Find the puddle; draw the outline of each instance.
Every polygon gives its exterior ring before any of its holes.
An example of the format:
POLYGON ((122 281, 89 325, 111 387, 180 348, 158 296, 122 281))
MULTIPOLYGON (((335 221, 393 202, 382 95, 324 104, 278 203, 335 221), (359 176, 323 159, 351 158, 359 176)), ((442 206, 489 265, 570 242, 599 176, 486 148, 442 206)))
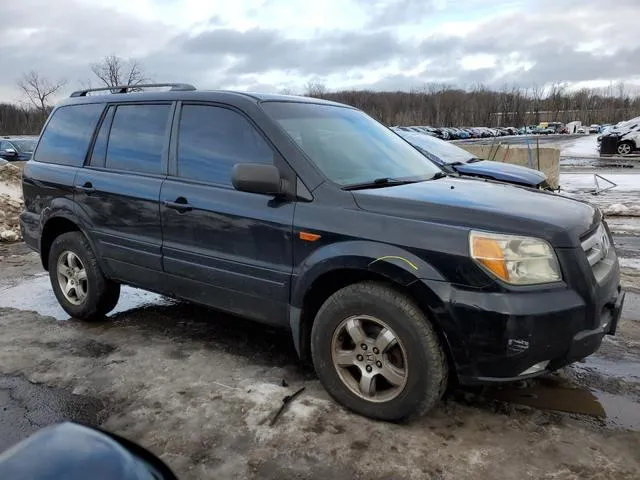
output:
POLYGON ((609 360, 595 355, 586 358, 584 363, 575 363, 571 365, 572 369, 578 372, 594 372, 606 377, 613 377, 630 382, 640 383, 640 363, 635 359, 622 358, 617 360, 609 360))
MULTIPOLYGON (((69 316, 59 305, 51 287, 48 274, 43 274, 25 281, 18 285, 0 291, 0 307, 4 307, 35 311, 41 315, 54 317, 58 320, 68 320, 69 316)), ((142 307, 172 305, 172 300, 157 294, 127 286, 123 286, 118 304, 109 316, 142 307)))
POLYGON ((2 415, 0 415, 0 452, 48 425, 59 423, 63 421, 75 421, 91 425, 98 425, 102 419, 102 413, 107 405, 101 400, 86 396, 73 394, 70 390, 50 387, 32 383, 21 377, 0 375, 0 405, 2 405, 2 415))
POLYGON ((549 410, 582 415, 603 419, 608 426, 633 430, 640 430, 640 405, 629 398, 600 391, 583 388, 564 380, 559 380, 553 377, 543 377, 532 385, 521 388, 515 385, 488 389, 486 394, 488 398, 544 410, 549 410))

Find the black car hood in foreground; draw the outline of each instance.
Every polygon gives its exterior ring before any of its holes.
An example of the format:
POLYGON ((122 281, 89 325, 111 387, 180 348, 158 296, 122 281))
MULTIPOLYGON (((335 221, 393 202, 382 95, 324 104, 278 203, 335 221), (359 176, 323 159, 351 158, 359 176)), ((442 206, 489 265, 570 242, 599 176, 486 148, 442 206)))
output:
POLYGON ((359 207, 364 210, 403 218, 430 221, 488 231, 519 234, 544 238, 556 247, 576 247, 580 245, 579 237, 596 225, 601 219, 600 212, 588 204, 555 194, 488 181, 448 177, 440 179, 390 187, 360 190, 352 192, 359 207))

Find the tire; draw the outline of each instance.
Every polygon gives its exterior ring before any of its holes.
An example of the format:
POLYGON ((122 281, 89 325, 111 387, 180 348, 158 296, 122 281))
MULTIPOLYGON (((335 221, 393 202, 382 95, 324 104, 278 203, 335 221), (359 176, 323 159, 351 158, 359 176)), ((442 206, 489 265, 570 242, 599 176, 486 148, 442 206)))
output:
POLYGON ((632 142, 626 141, 622 141, 624 142, 620 142, 617 146, 617 153, 620 155, 627 155, 632 153, 634 149, 634 144, 633 146, 632 142))
POLYGON ((93 321, 104 320, 106 314, 115 308, 120 294, 120 285, 106 278, 100 269, 94 253, 86 237, 81 232, 69 232, 59 236, 53 241, 48 258, 49 275, 53 290, 58 301, 64 310, 72 317, 87 321, 93 321), (73 275, 72 281, 79 286, 67 295, 63 291, 62 283, 65 281, 60 279, 62 272, 69 273, 68 266, 71 264, 78 268, 78 273, 73 275), (69 254, 74 255, 77 260, 69 261, 69 254), (84 295, 79 294, 84 291, 84 295))
POLYGON ((329 297, 320 309, 313 324, 311 335, 311 351, 313 364, 323 386, 334 399, 349 409, 364 416, 387 421, 397 421, 412 416, 425 414, 439 402, 447 386, 448 372, 448 363, 439 339, 425 315, 410 298, 392 288, 376 282, 364 282, 345 287, 329 297), (397 342, 385 353, 373 347, 383 343, 372 343, 376 330, 370 330, 380 321, 395 335, 397 342), (346 333, 358 322, 362 325, 368 344, 366 351, 361 351, 353 340, 351 333, 346 333), (366 371, 371 372, 367 378, 374 375, 375 396, 363 397, 362 380, 366 371), (396 381, 397 386, 387 381, 382 372, 386 374, 401 371, 404 375, 388 376, 396 381), (360 359, 366 353, 380 353, 360 359), (399 355, 404 355, 404 362, 398 362, 399 355), (337 363, 349 366, 340 367, 337 363), (341 353, 334 356, 333 351, 341 353), (353 359, 354 365, 348 365, 353 359), (386 385, 392 389, 385 390, 386 385), (365 370, 372 367, 376 370, 365 370))

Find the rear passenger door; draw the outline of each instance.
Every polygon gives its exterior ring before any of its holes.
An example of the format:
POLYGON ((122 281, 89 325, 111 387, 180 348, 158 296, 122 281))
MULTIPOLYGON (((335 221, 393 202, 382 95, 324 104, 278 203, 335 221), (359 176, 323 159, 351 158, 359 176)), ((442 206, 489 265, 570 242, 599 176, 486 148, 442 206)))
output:
POLYGON ((77 173, 75 182, 76 202, 88 224, 97 248, 112 276, 120 281, 160 291, 164 290, 164 283, 158 274, 162 273, 161 246, 162 241, 159 206, 160 188, 166 173, 170 125, 175 105, 171 102, 157 103, 127 103, 109 106, 104 115, 87 165, 77 173))
POLYGON ((239 111, 220 105, 183 103, 176 117, 177 134, 173 134, 170 174, 162 186, 161 203, 163 238, 163 259, 165 272, 175 278, 174 288, 179 296, 272 324, 287 324, 287 308, 292 267, 292 231, 294 203, 287 200, 275 200, 273 196, 261 195, 237 191, 231 184, 232 167, 238 163, 276 163, 284 173, 290 172, 267 140, 250 120, 239 111))

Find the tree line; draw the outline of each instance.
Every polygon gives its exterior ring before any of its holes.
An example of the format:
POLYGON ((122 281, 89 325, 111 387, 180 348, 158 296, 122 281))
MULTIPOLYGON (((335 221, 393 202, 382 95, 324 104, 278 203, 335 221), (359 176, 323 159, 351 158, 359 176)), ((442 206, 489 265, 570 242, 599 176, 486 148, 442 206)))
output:
MULTIPOLYGON (((614 123, 640 115, 640 96, 621 81, 607 87, 596 89, 570 89, 564 82, 527 88, 507 87, 497 90, 480 84, 464 89, 445 84, 431 84, 409 91, 390 91, 354 90, 329 91, 321 83, 308 83, 303 95, 332 100, 357 107, 387 125, 473 126, 516 126, 535 125, 545 121, 567 122, 578 120, 585 124, 614 123)), ((44 77, 35 70, 24 74, 17 84, 23 96, 23 104, 0 104, 0 134, 38 134, 51 109, 51 100, 66 84, 66 80, 52 80, 44 77)), ((134 60, 126 60, 113 55, 104 58, 101 62, 90 65, 90 70, 100 86, 137 85, 151 81, 141 64, 134 60)), ((90 80, 83 88, 92 88, 90 80)))
POLYGON ((566 84, 554 84, 544 87, 520 88, 516 87, 494 90, 480 84, 470 89, 462 89, 447 85, 433 84, 407 92, 381 92, 366 90, 350 90, 329 92, 320 84, 307 84, 306 95, 348 104, 361 109, 387 125, 415 125, 467 127, 472 126, 512 126, 519 127, 553 121, 565 123, 578 120, 585 124, 617 123, 640 115, 640 96, 620 82, 605 88, 570 90, 566 84))

